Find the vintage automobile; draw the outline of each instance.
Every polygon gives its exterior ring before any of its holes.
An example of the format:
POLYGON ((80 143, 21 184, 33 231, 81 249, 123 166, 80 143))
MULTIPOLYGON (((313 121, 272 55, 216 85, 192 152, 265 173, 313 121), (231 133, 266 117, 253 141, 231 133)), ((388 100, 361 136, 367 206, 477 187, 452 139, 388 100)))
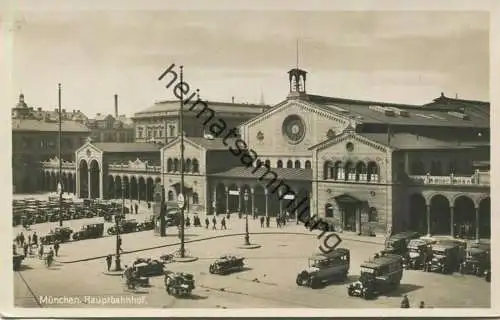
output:
POLYGON ((408 251, 407 255, 403 259, 403 265, 405 269, 418 269, 422 268, 426 265, 427 261, 432 255, 432 249, 428 242, 424 240, 420 239, 413 239, 409 242, 407 247, 408 251))
POLYGON ((164 273, 164 267, 163 263, 157 260, 146 259, 138 258, 132 265, 134 269, 137 273, 139 277, 151 277, 161 275, 165 274, 164 273))
POLYGON ((41 236, 40 242, 45 245, 53 244, 57 241, 61 242, 65 242, 69 241, 73 232, 73 230, 68 227, 59 227, 54 230, 55 231, 50 231, 46 236, 42 237, 41 236))
POLYGON ((179 210, 177 209, 168 209, 165 216, 165 222, 167 227, 172 226, 178 226, 180 222, 181 218, 181 214, 179 210))
POLYGON ((314 255, 309 258, 309 267, 298 274, 296 280, 296 284, 300 286, 307 286, 314 289, 319 287, 324 284, 330 283, 334 281, 342 281, 346 279, 349 271, 350 263, 350 250, 343 248, 337 248, 327 254, 319 253, 314 255))
POLYGON ((488 252, 481 248, 477 247, 472 247, 468 248, 467 247, 465 260, 460 264, 459 270, 461 274, 474 274, 478 276, 482 276, 485 274, 485 270, 489 270, 489 263, 488 252))
POLYGON ((348 285, 347 292, 349 296, 353 296, 362 297, 367 300, 375 297, 380 294, 389 292, 395 289, 399 286, 403 273, 402 261, 403 259, 400 255, 390 254, 385 254, 363 263, 360 267, 360 278, 355 282, 348 285))
POLYGON ((177 297, 186 297, 190 295, 195 288, 195 283, 194 278, 192 274, 184 273, 178 273, 170 271, 166 271, 164 280, 166 292, 170 295, 177 297))
POLYGON ((104 232, 104 224, 102 223, 96 223, 98 224, 93 224, 83 225, 80 230, 74 233, 72 237, 75 241, 87 239, 93 239, 102 237, 104 232))
POLYGON ((401 255, 403 256, 407 254, 407 246, 410 240, 419 238, 420 234, 416 232, 410 231, 398 233, 391 236, 385 243, 385 247, 382 252, 384 253, 401 255))
POLYGON ((154 228, 154 216, 151 216, 147 218, 142 222, 137 225, 137 230, 140 231, 153 230, 154 228))
MULTIPOLYGON (((131 219, 127 220, 121 220, 119 224, 119 233, 122 234, 136 232, 138 223, 135 219, 131 219)), ((107 231, 109 235, 115 235, 117 232, 115 225, 107 229, 107 231)))
POLYGON ((462 263, 465 259, 466 255, 467 241, 459 239, 450 239, 444 238, 446 239, 436 239, 436 240, 435 244, 440 245, 448 245, 457 246, 458 248, 458 259, 459 263, 462 263))
POLYGON ((459 257, 460 247, 455 244, 450 243, 448 244, 436 244, 432 246, 432 259, 431 257, 424 268, 424 271, 431 272, 440 272, 444 274, 448 273, 452 273, 459 270, 458 269, 460 262, 459 257))
POLYGON ((233 272, 237 272, 243 270, 244 266, 244 258, 235 256, 227 255, 219 258, 209 266, 209 273, 214 274, 225 275, 233 272))
POLYGON ((19 271, 21 266, 21 264, 24 258, 25 258, 24 255, 14 254, 13 255, 13 270, 15 271, 19 271))

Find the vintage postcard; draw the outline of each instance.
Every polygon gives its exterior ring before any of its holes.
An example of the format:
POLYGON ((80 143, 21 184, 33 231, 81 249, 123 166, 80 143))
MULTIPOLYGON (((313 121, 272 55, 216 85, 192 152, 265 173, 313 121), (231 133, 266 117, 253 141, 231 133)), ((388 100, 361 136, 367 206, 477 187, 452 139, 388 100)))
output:
POLYGON ((498 235, 494 231, 498 218, 492 214, 494 112, 499 52, 493 40, 499 29, 497 4, 490 2, 419 2, 418 7, 402 6, 402 2, 288 2, 237 2, 111 1, 89 2, 28 1, 11 3, 1 10, 5 99, 3 187, 5 198, 2 219, 4 254, 0 316, 25 316, 247 316, 264 317, 293 316, 491 316, 499 314, 498 278, 498 235))

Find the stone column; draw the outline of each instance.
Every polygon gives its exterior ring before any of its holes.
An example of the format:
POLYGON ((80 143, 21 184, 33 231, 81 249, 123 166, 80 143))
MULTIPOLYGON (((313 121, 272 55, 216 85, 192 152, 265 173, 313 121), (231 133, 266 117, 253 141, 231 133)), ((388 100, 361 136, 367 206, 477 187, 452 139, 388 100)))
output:
POLYGON ((268 189, 266 188, 264 189, 265 193, 265 216, 267 217, 269 216, 268 207, 268 197, 269 199, 268 189))
POLYGON ((226 213, 229 213, 229 188, 227 187, 225 187, 226 195, 226 213))
POLYGON ((427 236, 430 236, 431 234, 431 221, 430 210, 430 206, 428 205, 426 205, 426 212, 427 228, 427 236))
POLYGON ((77 166, 76 173, 75 177, 76 175, 75 181, 76 179, 76 186, 75 184, 76 190, 76 198, 79 199, 80 197, 80 170, 77 166))
POLYGON ((279 215, 282 215, 283 213, 283 200, 284 194, 283 196, 282 191, 279 191, 279 215))
POLYGON ((450 206, 450 232, 452 237, 456 236, 455 235, 454 228, 454 206, 450 206))
POLYGON ((479 215, 480 213, 479 206, 475 208, 475 237, 476 241, 479 241, 480 237, 479 230, 479 221, 480 223, 479 215))
POLYGON ((104 175, 102 170, 100 170, 99 173, 99 197, 100 199, 104 199, 104 179, 103 177, 104 175))
MULTIPOLYGON (((249 214, 251 214, 253 216, 255 211, 254 204, 255 204, 254 189, 252 188, 250 189, 251 195, 251 204, 249 214)), ((248 211, 248 208, 247 209, 248 211)))
POLYGON ((89 167, 88 172, 88 197, 90 200, 91 196, 91 171, 89 167))
POLYGON ((137 199, 140 204, 141 187, 141 185, 138 178, 137 183, 137 199))

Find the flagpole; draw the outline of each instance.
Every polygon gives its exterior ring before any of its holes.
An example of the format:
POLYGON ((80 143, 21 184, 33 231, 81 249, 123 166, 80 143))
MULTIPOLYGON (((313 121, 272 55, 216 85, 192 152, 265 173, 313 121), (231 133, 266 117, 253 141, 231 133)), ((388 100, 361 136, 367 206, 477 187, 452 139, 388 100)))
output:
MULTIPOLYGON (((184 82, 183 81, 183 66, 180 66, 180 77, 181 93, 180 104, 179 119, 180 141, 180 195, 182 195, 183 202, 185 201, 184 188, 184 129, 183 108, 184 104, 183 97, 183 91, 182 87, 184 82)), ((180 257, 185 259, 185 246, 184 223, 184 214, 185 204, 179 207, 181 211, 180 232, 181 244, 180 251, 180 257)))
POLYGON ((58 127, 58 147, 59 169, 59 184, 57 190, 59 194, 59 226, 62 227, 63 223, 62 200, 63 193, 62 174, 62 153, 61 149, 62 131, 62 123, 61 100, 61 85, 59 82, 58 87, 58 112, 59 116, 58 127))

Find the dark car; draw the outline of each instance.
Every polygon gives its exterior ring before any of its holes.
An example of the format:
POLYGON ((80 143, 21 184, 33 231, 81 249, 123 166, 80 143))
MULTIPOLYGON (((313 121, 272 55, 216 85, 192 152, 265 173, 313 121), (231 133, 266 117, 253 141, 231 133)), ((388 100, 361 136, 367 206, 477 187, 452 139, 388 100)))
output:
POLYGON ((472 247, 468 248, 467 247, 465 260, 460 264, 460 273, 465 274, 474 274, 478 276, 484 276, 485 270, 489 269, 488 253, 484 249, 476 247, 472 247))
POLYGON ((150 217, 146 219, 142 222, 137 225, 137 230, 140 231, 153 230, 154 228, 154 216, 150 216, 150 217))
MULTIPOLYGON (((119 233, 122 234, 136 232, 138 223, 135 219, 132 219, 128 220, 121 220, 119 224, 119 233)), ((107 231, 109 235, 114 235, 118 232, 117 231, 115 226, 113 226, 107 229, 109 230, 107 231)))
POLYGON ((190 295, 195 288, 195 283, 194 278, 192 274, 184 273, 179 273, 168 271, 166 271, 164 280, 166 292, 170 295, 177 297, 186 297, 190 295))
POLYGON ((407 248, 408 250, 407 254, 404 258, 404 267, 407 269, 420 269, 424 267, 428 261, 428 260, 432 255, 432 248, 429 242, 421 239, 412 239, 408 244, 407 248))
POLYGON ((403 274, 403 270, 402 263, 403 259, 400 255, 386 254, 363 263, 360 268, 360 278, 355 282, 348 285, 347 291, 349 296, 355 296, 362 297, 365 299, 370 299, 382 293, 389 292, 396 289, 399 285, 403 274))
POLYGON ((172 226, 177 226, 180 224, 181 218, 181 212, 177 209, 170 209, 166 212, 165 217, 165 223, 167 227, 172 226))
POLYGON ((60 227, 62 228, 57 228, 53 231, 49 232, 50 233, 43 237, 42 236, 40 240, 42 244, 47 245, 55 243, 56 241, 61 242, 65 242, 69 241, 73 232, 73 230, 68 227, 60 227))
POLYGON ((432 246, 432 258, 428 262, 423 271, 434 272, 440 272, 444 274, 448 273, 452 273, 458 270, 460 263, 460 259, 459 255, 460 251, 460 246, 453 244, 436 244, 432 246))
POLYGON ((338 281, 342 281, 346 279, 350 268, 350 250, 343 248, 337 248, 327 254, 319 253, 309 257, 308 266, 309 267, 299 273, 296 279, 296 284, 300 286, 306 286, 314 289, 319 287, 323 284, 330 283, 336 280, 338 281))
POLYGON ((244 267, 244 258, 235 256, 226 255, 221 257, 214 262, 209 266, 209 272, 212 274, 217 274, 224 275, 233 272, 241 271, 244 267))
POLYGON ((152 260, 138 259, 133 263, 133 267, 137 273, 139 277, 152 277, 162 275, 164 274, 164 267, 163 263, 157 260, 152 260))
POLYGON ((16 271, 20 270, 21 264, 25 257, 23 256, 25 255, 14 254, 13 257, 13 270, 16 271))
POLYGON ((406 232, 398 233, 391 236, 385 243, 385 249, 381 252, 391 254, 395 254, 403 256, 407 254, 407 246, 411 239, 417 239, 421 236, 418 232, 408 231, 406 232))
POLYGON ((104 224, 102 223, 99 223, 95 224, 90 224, 82 226, 81 229, 73 234, 73 240, 78 241, 76 240, 92 239, 99 238, 103 236, 104 230, 104 224))

